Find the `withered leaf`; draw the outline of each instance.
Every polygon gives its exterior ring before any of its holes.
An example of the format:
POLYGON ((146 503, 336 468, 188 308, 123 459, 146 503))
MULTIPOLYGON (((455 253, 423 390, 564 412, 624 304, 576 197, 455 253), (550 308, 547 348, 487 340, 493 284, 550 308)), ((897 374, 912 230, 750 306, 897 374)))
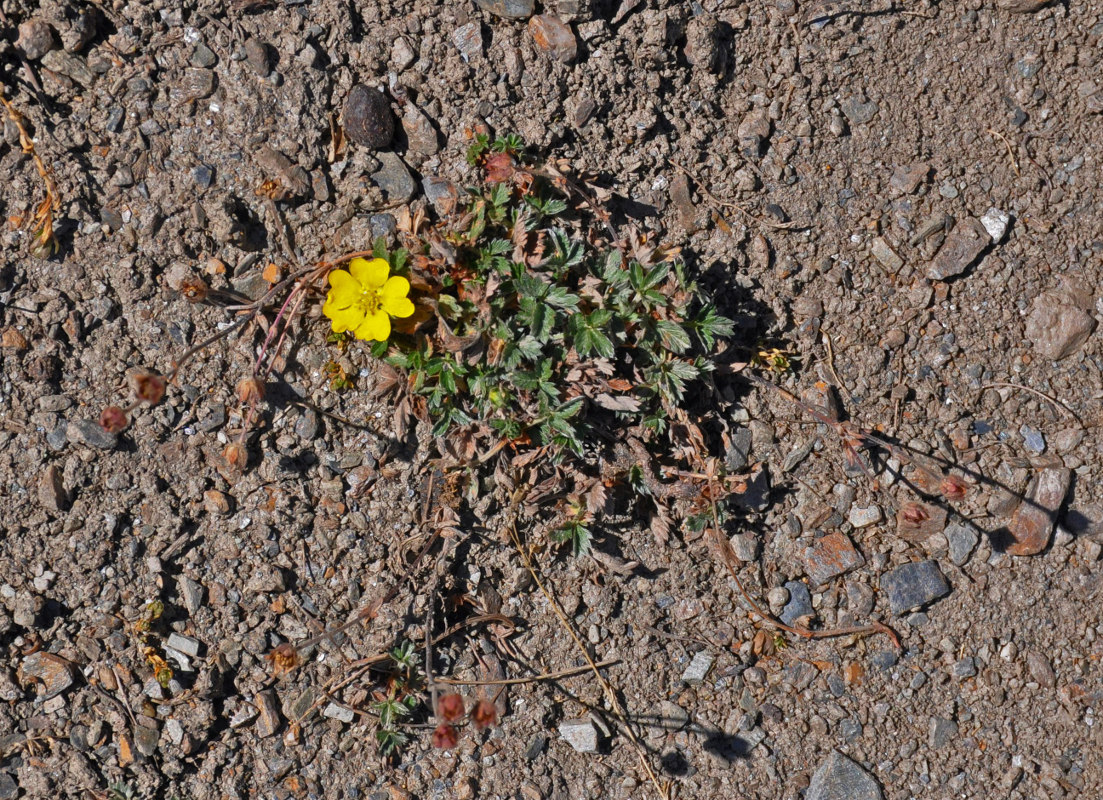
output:
POLYGON ((624 395, 616 397, 604 392, 596 395, 593 399, 596 404, 603 408, 614 411, 638 412, 640 408, 640 401, 636 398, 630 395, 624 395))

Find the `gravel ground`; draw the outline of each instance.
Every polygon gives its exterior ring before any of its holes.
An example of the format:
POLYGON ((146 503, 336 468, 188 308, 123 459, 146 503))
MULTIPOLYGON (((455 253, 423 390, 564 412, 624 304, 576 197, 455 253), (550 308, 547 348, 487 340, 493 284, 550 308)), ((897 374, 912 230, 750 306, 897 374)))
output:
MULTIPOLYGON (((639 754, 678 798, 1054 798, 1103 796, 1103 622, 1099 615, 1103 505, 1099 505, 1103 227, 1103 9, 1098 1, 1039 6, 1030 0, 853 4, 647 0, 371 0, 0 1, 0 61, 5 95, 24 113, 59 187, 58 254, 46 261, 27 255, 31 236, 18 223, 41 197, 41 182, 11 120, 4 125, 0 300, 0 644, 0 798, 102 796, 122 782, 139 797, 613 798, 656 796, 639 754), (381 758, 369 705, 378 682, 361 661, 422 634, 430 579, 408 586, 371 622, 308 647, 302 668, 276 679, 265 655, 350 618, 396 579, 426 539, 431 486, 427 431, 394 446, 391 408, 361 392, 332 392, 323 366, 332 359, 370 388, 373 364, 365 349, 326 347, 320 322, 286 361, 244 476, 228 475, 218 454, 243 423, 232 385, 250 370, 253 344, 231 338, 203 352, 161 404, 116 438, 94 424, 101 406, 117 400, 128 368, 166 365, 225 318, 213 309, 188 305, 175 289, 190 275, 257 297, 265 263, 308 264, 391 231, 399 207, 426 205, 423 179, 473 180, 463 154, 478 126, 520 134, 535 151, 609 186, 615 223, 673 245, 716 287, 747 341, 789 350, 795 369, 774 377, 798 396, 830 382, 852 423, 954 464, 969 488, 962 501, 939 503, 898 463, 851 470, 838 435, 778 393, 735 378, 728 467, 762 466, 762 477, 729 532, 746 586, 778 617, 824 629, 883 620, 901 637, 754 638, 761 627, 701 535, 681 531, 664 544, 631 515, 595 547, 633 563, 545 554, 547 582, 616 690, 642 745, 634 748, 591 675, 519 684, 499 694, 500 725, 437 751, 424 724, 396 763, 381 758), (175 671, 168 690, 154 680, 133 625, 155 599, 166 609, 153 628, 175 671)), ((468 627, 438 645, 436 671, 460 679, 532 676, 585 663, 501 534, 501 518, 476 516, 452 531, 434 580, 477 614, 503 613, 516 623, 468 627)))

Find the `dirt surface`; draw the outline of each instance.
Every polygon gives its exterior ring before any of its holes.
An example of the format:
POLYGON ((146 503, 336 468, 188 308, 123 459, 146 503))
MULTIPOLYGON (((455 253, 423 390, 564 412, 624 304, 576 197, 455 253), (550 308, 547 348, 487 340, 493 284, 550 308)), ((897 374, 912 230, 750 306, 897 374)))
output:
MULTIPOLYGON (((1103 795, 1103 623, 1100 619, 1100 280, 1103 245, 1103 6, 1092 0, 1023 11, 1024 2, 832 4, 547 0, 536 22, 494 14, 524 1, 2 2, 0 58, 5 95, 26 117, 60 193, 57 256, 31 258, 29 232, 9 223, 1 236, 0 637, 0 797, 100 797, 122 781, 139 797, 604 798, 657 796, 639 754, 677 798, 1059 798, 1103 795), (187 304, 175 289, 190 274, 257 297, 266 262, 297 266, 368 245, 401 203, 424 204, 422 177, 471 182, 467 136, 481 123, 608 185, 615 222, 673 245, 718 289, 745 346, 787 349, 794 368, 765 376, 807 399, 818 380, 833 385, 852 423, 953 463, 969 485, 963 500, 922 499, 878 459, 875 478, 849 466, 839 436, 782 395, 736 377, 724 389, 738 403, 724 460, 736 471, 761 463, 770 480, 728 527, 747 588, 772 613, 824 630, 882 619, 900 635, 808 639, 766 636, 703 535, 681 530, 664 545, 632 514, 594 546, 629 563, 544 551, 546 582, 614 687, 640 739, 632 745, 591 674, 513 685, 499 695, 500 725, 480 734, 465 729, 455 750, 432 749, 425 713, 395 765, 379 758, 365 658, 422 637, 430 587, 516 622, 466 627, 436 647, 435 672, 460 680, 532 676, 585 663, 502 534, 502 517, 467 513, 443 553, 372 622, 306 648, 304 666, 276 680, 265 654, 345 621, 396 581, 423 542, 434 491, 427 431, 391 447, 392 409, 361 391, 335 393, 322 367, 334 357, 368 389, 375 373, 366 348, 335 352, 314 320, 282 370, 244 476, 227 481, 218 454, 243 423, 232 385, 249 371, 258 341, 223 340, 189 365, 165 401, 116 438, 95 426, 100 407, 118 400, 128 368, 161 367, 225 323, 225 312, 187 304), (333 132, 354 84, 385 90, 396 131, 389 145, 335 147, 333 132), (171 686, 159 687, 132 628, 152 599, 165 603, 156 641, 177 635, 171 686), (257 194, 274 180, 277 201, 257 194)), ((27 217, 43 187, 9 120, 0 149, 4 217, 27 217)))

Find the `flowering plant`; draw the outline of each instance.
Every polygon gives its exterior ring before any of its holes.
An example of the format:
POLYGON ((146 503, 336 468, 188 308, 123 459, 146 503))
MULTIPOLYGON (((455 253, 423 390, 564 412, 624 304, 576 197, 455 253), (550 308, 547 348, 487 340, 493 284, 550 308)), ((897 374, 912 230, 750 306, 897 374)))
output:
POLYGON ((348 271, 336 269, 329 274, 330 289, 322 313, 331 320, 333 332, 351 331, 355 337, 362 340, 386 341, 391 333, 391 317, 402 318, 410 317, 414 312, 414 305, 407 296, 410 290, 409 280, 400 276, 389 276, 390 266, 383 258, 355 258, 350 262, 348 271))

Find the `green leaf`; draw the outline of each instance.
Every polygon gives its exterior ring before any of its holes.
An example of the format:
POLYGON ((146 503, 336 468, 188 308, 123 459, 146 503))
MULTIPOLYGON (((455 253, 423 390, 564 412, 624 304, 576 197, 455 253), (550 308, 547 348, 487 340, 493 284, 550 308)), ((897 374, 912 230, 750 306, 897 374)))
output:
POLYGON ((571 522, 551 532, 550 536, 554 542, 565 544, 570 544, 572 555, 576 557, 584 555, 590 551, 592 535, 589 529, 580 522, 571 522))
POLYGON ((682 326, 669 320, 658 320, 655 324, 655 328, 664 347, 675 353, 682 353, 689 349, 691 343, 690 336, 682 326))
POLYGON ((581 299, 576 295, 569 292, 565 287, 559 286, 550 286, 544 299, 549 305, 568 310, 577 310, 581 299))

